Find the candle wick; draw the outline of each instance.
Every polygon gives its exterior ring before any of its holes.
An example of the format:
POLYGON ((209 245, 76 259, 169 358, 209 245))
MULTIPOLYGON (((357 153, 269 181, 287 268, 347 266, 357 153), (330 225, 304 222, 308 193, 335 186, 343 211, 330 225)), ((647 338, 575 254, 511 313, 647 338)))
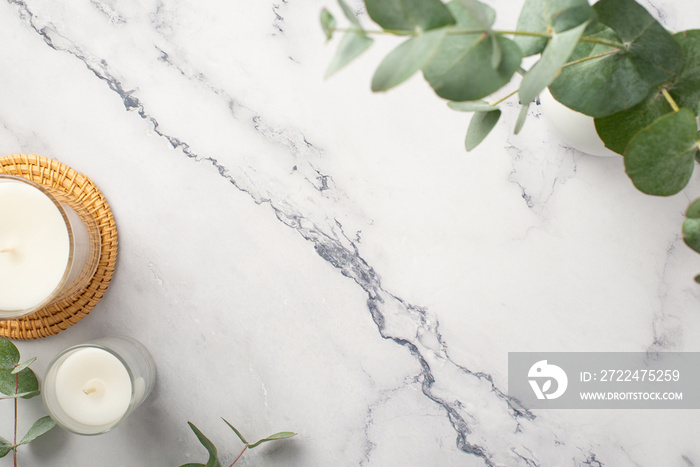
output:
POLYGON ((97 390, 94 386, 86 389, 83 389, 83 392, 87 395, 88 395, 97 391, 97 390))

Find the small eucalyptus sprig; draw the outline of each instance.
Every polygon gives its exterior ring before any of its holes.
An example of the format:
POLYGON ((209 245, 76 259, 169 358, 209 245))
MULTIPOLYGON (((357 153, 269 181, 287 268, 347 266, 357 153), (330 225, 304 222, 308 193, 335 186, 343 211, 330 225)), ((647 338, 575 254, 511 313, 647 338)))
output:
POLYGON ((18 399, 30 399, 40 394, 38 381, 35 374, 28 366, 36 360, 36 356, 20 364, 20 354, 16 346, 6 338, 0 338, 0 393, 5 394, 0 399, 14 399, 14 434, 12 442, 0 436, 0 458, 5 456, 11 451, 13 452, 14 466, 17 467, 17 448, 30 442, 47 432, 55 426, 54 420, 49 416, 42 417, 33 424, 21 440, 17 442, 18 414, 18 399))
MULTIPOLYGON (((209 454, 209 458, 206 464, 198 463, 192 463, 184 464, 179 467, 223 467, 219 460, 217 450, 214 444, 192 423, 188 421, 188 424, 199 440, 201 444, 205 447, 209 454)), ((253 443, 248 443, 241 433, 232 425, 223 418, 222 419, 235 433, 244 445, 243 449, 236 458, 229 466, 233 466, 241 457, 247 449, 252 449, 265 442, 289 438, 296 435, 296 433, 290 432, 280 432, 261 439, 253 443)))

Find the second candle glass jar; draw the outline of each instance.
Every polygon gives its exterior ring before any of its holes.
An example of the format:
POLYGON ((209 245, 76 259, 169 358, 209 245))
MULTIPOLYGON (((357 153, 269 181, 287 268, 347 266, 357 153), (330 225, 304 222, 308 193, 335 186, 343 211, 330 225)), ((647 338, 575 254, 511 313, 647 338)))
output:
POLYGON ((54 358, 47 371, 42 392, 46 407, 57 424, 74 433, 86 435, 93 435, 107 432, 116 427, 127 418, 129 414, 143 402, 152 390, 155 382, 155 364, 149 352, 142 344, 128 337, 107 337, 66 349, 54 358))

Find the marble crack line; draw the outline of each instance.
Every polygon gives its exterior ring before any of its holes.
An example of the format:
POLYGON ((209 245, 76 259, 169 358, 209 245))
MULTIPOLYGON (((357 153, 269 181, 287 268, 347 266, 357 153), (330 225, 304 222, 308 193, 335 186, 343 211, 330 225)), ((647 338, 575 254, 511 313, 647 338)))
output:
MULTIPOLYGON (((93 74, 107 84, 109 88, 120 96, 127 111, 136 111, 140 117, 151 124, 155 133, 168 141, 173 148, 182 152, 186 157, 208 162, 237 189, 248 194, 258 204, 269 204, 279 220, 289 227, 295 229, 303 238, 312 243, 317 253, 346 276, 358 284, 368 295, 368 307, 381 336, 407 349, 416 359, 421 367, 422 389, 424 395, 444 409, 457 435, 456 445, 462 451, 480 458, 488 467, 497 465, 492 460, 493 454, 487 447, 468 442, 467 438, 472 432, 460 411, 465 406, 457 399, 452 401, 440 396, 434 388, 437 380, 428 359, 436 359, 450 365, 469 377, 488 381, 490 390, 475 397, 494 396, 507 407, 513 420, 524 417, 530 419, 535 417, 503 392, 497 389, 491 376, 484 373, 471 371, 454 363, 448 355, 436 321, 428 315, 425 309, 408 304, 383 289, 379 277, 374 270, 359 254, 353 242, 351 251, 337 238, 333 238, 316 225, 298 221, 305 218, 298 213, 288 212, 289 207, 258 195, 242 187, 230 174, 227 168, 212 157, 201 157, 191 150, 189 144, 161 130, 157 119, 149 114, 139 99, 123 88, 121 82, 111 75, 104 61, 92 62, 73 44, 48 26, 38 28, 33 15, 22 0, 7 0, 12 4, 19 5, 20 14, 52 49, 68 53, 82 61, 93 74), (430 335, 440 344, 437 349, 422 343, 419 337, 420 332, 430 335), (59 46, 51 33, 68 42, 71 46, 59 46)), ((518 454, 516 459, 535 462, 518 454)))

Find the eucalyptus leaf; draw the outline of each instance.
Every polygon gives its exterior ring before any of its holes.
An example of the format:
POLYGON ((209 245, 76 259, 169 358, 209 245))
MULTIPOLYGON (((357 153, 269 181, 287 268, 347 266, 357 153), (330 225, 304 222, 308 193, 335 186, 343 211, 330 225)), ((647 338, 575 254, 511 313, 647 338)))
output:
POLYGON ((683 62, 682 67, 677 79, 673 82, 669 88, 669 92, 679 106, 688 108, 694 111, 696 115, 700 114, 700 29, 679 32, 672 37, 681 45, 683 52, 683 62))
POLYGON ((487 5, 477 0, 461 0, 461 5, 488 35, 492 46, 491 67, 496 70, 500 65, 503 58, 503 52, 498 38, 498 34, 494 33, 491 27, 495 20, 495 11, 487 5))
POLYGON ((40 394, 40 390, 35 390, 37 391, 33 391, 9 395, 0 397, 0 400, 5 399, 10 399, 23 398, 28 399, 36 396, 40 394))
POLYGON ((552 38, 542 54, 541 58, 524 76, 520 86, 519 94, 521 102, 528 103, 534 100, 556 77, 576 46, 588 23, 584 23, 576 27, 565 32, 553 34, 552 38))
POLYGON ((8 339, 4 338, 0 338, 0 370, 6 370, 13 369, 19 362, 20 358, 20 354, 16 346, 8 339))
MULTIPOLYGON (((589 5, 587 0, 526 0, 520 14, 517 25, 517 30, 529 32, 550 34, 554 31, 562 32, 585 22, 595 20, 595 14, 589 5)), ((547 44, 547 37, 522 36, 518 35, 514 39, 516 44, 520 47, 524 56, 534 55, 542 52, 547 44)))
POLYGON ((27 399, 34 397, 39 389, 38 381, 33 371, 29 368, 25 368, 25 369, 16 374, 11 374, 11 370, 0 370, 0 392, 7 395, 12 395, 26 393, 27 395, 20 397, 27 399))
POLYGON ((4 457, 11 451, 13 447, 12 443, 7 440, 4 438, 0 437, 0 458, 4 457))
POLYGON ((52 429, 56 424, 54 420, 50 416, 46 416, 39 419, 33 424, 25 435, 17 445, 22 445, 27 444, 52 429))
POLYGON ((248 442, 247 441, 239 431, 231 424, 225 419, 222 418, 222 419, 235 433, 241 441, 243 443, 248 446, 248 442))
POLYGON ((496 106, 488 103, 488 102, 481 100, 477 101, 453 102, 449 102, 448 105, 451 109, 458 111, 467 112, 474 112, 478 111, 485 112, 490 112, 495 111, 500 109, 496 106))
POLYGON ((428 64, 434 56, 447 34, 447 30, 443 28, 419 34, 405 41, 395 49, 381 62, 372 79, 372 91, 385 91, 403 82, 416 72, 428 64))
POLYGON ((643 101, 631 108, 605 117, 595 119, 595 126, 598 134, 608 148, 619 154, 624 154, 629 143, 636 134, 662 116, 673 111, 671 107, 661 93, 655 87, 643 101))
POLYGON ((334 32, 337 26, 336 20, 328 10, 324 8, 321 12, 320 16, 320 20, 322 28, 327 40, 331 40, 334 32))
POLYGON ((514 132, 516 135, 520 132, 524 125, 528 113, 530 102, 526 103, 523 103, 518 117, 515 125, 514 132))
POLYGON ((218 459, 218 455, 217 450, 213 443, 193 424, 189 421, 188 424, 197 437, 200 442, 206 449, 209 454, 209 458, 207 464, 206 462, 205 467, 222 467, 218 459))
POLYGON ((597 17, 594 10, 587 3, 584 5, 576 6, 554 13, 551 18, 552 28, 554 32, 565 32, 584 23, 588 23, 586 31, 592 30, 597 23, 597 17))
POLYGON ((455 21, 450 12, 440 0, 365 0, 365 5, 370 18, 386 30, 400 32, 411 33, 417 29, 425 31, 442 27, 453 24, 455 21))
POLYGON ((279 432, 262 439, 261 439, 254 443, 247 446, 251 449, 254 448, 265 442, 277 440, 284 439, 292 437, 296 435, 296 433, 290 432, 279 432))
POLYGON ((37 357, 34 357, 24 362, 15 367, 11 372, 11 374, 15 374, 18 373, 29 366, 30 365, 35 361, 36 361, 37 357))
POLYGON ((629 109, 601 118, 595 118, 595 124, 597 132, 608 148, 623 155, 633 136, 663 115, 670 113, 674 111, 661 92, 662 88, 667 88, 670 95, 679 106, 689 108, 697 114, 700 103, 700 30, 692 30, 678 33, 673 36, 679 43, 683 50, 683 58, 680 72, 672 82, 668 82, 654 88, 640 103, 629 109))
POLYGON ((700 252, 700 219, 686 219, 682 225, 683 240, 688 246, 697 252, 700 252))
POLYGON ((691 110, 684 108, 676 112, 662 116, 635 136, 630 143, 624 158, 626 170, 636 187, 642 192, 653 195, 669 196, 677 193, 686 186, 693 172, 695 155, 698 150, 697 127, 695 116, 691 110))
MULTIPOLYGON (((431 86, 439 96, 452 101, 470 101, 480 99, 496 91, 509 82, 512 76, 520 68, 521 56, 520 50, 513 41, 500 35, 496 37, 502 52, 502 60, 497 70, 491 67, 494 52, 493 43, 486 34, 448 34, 435 56, 423 70, 424 76, 431 86)), ((483 29, 479 22, 465 9, 459 0, 454 0, 447 5, 457 21, 456 28, 469 30, 474 29, 479 30, 483 29)))
POLYGON ((689 206, 686 211, 686 218, 695 219, 700 219, 700 198, 692 202, 689 206))
POLYGON ((347 19, 358 29, 362 29, 361 25, 357 17, 344 0, 338 0, 338 3, 347 19))
POLYGON ((501 115, 501 111, 497 109, 494 111, 478 111, 472 116, 465 139, 465 147, 468 152, 475 148, 482 142, 495 126, 501 115))
POLYGON ((486 30, 489 30, 495 21, 495 11, 487 5, 477 0, 460 0, 462 8, 469 13, 469 14, 476 22, 480 27, 486 30))
POLYGON ((594 117, 604 117, 630 108, 642 101, 654 88, 665 81, 672 80, 680 69, 682 58, 681 46, 644 8, 632 0, 602 0, 593 6, 601 23, 587 37, 619 44, 619 46, 581 41, 570 58, 573 64, 564 68, 559 76, 549 87, 554 99, 575 110, 594 117))
POLYGON ((689 206, 686 212, 686 219, 683 223, 682 227, 683 239, 686 244, 695 251, 700 252, 700 199, 695 199, 689 206))
POLYGON ((350 31, 345 33, 342 38, 339 47, 326 72, 326 79, 348 64, 354 59, 360 55, 372 45, 373 40, 361 31, 350 31))

